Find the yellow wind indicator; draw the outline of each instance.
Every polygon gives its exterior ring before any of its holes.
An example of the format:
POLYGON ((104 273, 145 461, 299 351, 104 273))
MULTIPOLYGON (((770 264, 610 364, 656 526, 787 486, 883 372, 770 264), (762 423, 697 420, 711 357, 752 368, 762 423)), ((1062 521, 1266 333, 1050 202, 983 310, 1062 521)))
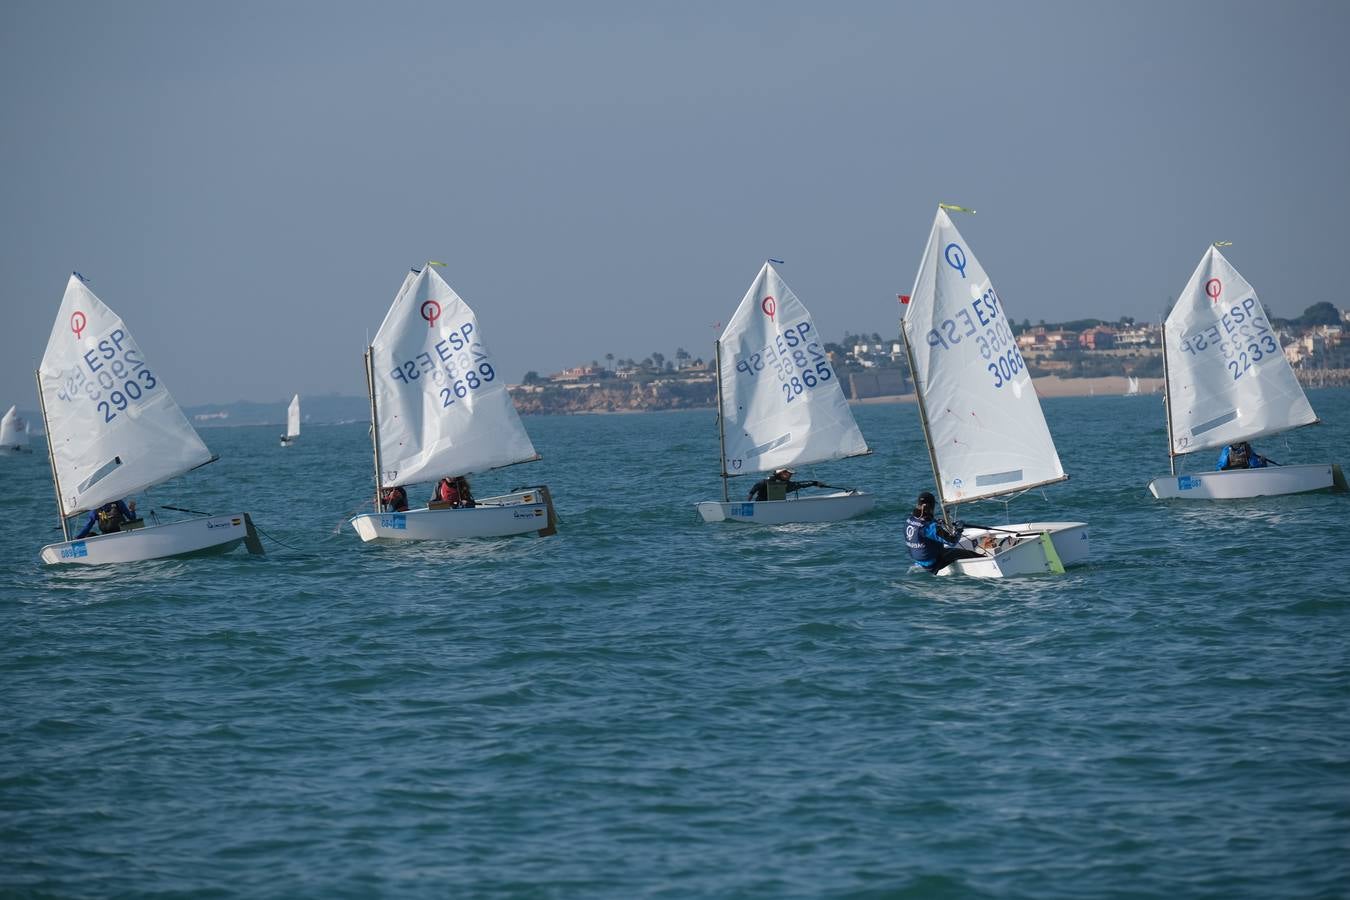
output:
POLYGON ((1215 248, 1228 247, 1233 245, 1233 242, 1229 241, 1216 241, 1212 243, 1215 248))
POLYGON ((976 210, 958 205, 945 203, 939 203, 939 207, 944 210, 976 214, 976 210))

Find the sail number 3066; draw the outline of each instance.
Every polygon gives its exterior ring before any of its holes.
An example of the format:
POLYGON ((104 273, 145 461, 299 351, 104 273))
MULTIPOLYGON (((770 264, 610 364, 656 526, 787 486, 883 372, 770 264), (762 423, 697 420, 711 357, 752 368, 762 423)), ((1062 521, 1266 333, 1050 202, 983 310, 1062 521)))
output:
POLYGON ((970 338, 974 339, 993 381, 993 387, 997 389, 1011 382, 1018 373, 1025 371, 1026 365, 1005 318, 998 295, 991 286, 969 304, 969 308, 958 308, 952 318, 946 319, 928 332, 926 339, 929 346, 946 351, 970 338))

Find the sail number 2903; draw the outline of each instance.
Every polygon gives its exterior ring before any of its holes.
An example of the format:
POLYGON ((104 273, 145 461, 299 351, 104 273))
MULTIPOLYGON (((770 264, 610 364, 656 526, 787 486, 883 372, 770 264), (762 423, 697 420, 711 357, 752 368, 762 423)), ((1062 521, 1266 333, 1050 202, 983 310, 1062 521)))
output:
POLYGON ((83 399, 95 404, 97 421, 102 424, 112 423, 119 414, 135 404, 160 384, 144 362, 141 353, 131 337, 122 328, 115 328, 105 337, 93 343, 93 348, 80 355, 84 364, 70 371, 56 393, 57 399, 67 402, 83 399))

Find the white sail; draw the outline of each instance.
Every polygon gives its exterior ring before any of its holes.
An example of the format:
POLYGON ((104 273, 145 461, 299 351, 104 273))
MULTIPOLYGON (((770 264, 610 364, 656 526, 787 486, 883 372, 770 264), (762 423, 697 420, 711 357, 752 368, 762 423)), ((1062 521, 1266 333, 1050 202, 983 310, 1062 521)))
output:
POLYGON ((1008 493, 1066 478, 1031 380, 1013 336, 1004 305, 982 267, 944 210, 938 210, 901 326, 912 354, 916 388, 926 415, 930 445, 936 461, 938 489, 944 503, 958 503, 1008 493))
POLYGON ((1127 394, 1131 396, 1138 395, 1140 392, 1140 385, 1137 377, 1129 376, 1128 381, 1127 394))
POLYGON ((485 345, 474 311, 428 266, 406 277, 371 346, 382 486, 402 485, 449 475, 469 474, 538 458, 508 393, 506 382, 485 345))
POLYGON ((1167 403, 1174 453, 1187 453, 1256 438, 1318 421, 1253 288, 1215 247, 1208 248, 1164 324, 1167 360, 1167 403))
POLYGON ((806 309, 769 263, 764 264, 721 336, 721 369, 718 382, 723 393, 725 471, 729 474, 745 474, 869 453, 824 349, 824 342, 806 309))
POLYGON ((289 405, 287 415, 287 423, 286 438, 292 438, 297 437, 300 433, 300 398, 296 393, 289 405))
POLYGON ((11 406, 0 421, 0 448, 22 449, 28 445, 28 431, 26 421, 19 416, 15 406, 11 406))
POLYGON ((62 513, 69 516, 133 494, 211 461, 211 454, 170 395, 159 370, 152 366, 122 321, 76 276, 71 276, 42 361, 39 376, 52 455, 60 488, 62 513))

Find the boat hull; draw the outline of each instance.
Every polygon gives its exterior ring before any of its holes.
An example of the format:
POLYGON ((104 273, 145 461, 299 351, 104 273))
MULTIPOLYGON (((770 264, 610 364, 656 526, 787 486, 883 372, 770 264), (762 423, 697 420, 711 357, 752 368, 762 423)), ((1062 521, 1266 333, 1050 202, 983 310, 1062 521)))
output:
POLYGON ((1148 489, 1155 498, 1194 500, 1240 499, 1301 493, 1323 490, 1346 490, 1345 477, 1336 463, 1323 464, 1268 466, 1262 468, 1204 472, 1157 478, 1149 483, 1148 489))
POLYGON ((537 488, 479 500, 475 507, 462 509, 418 509, 405 512, 371 513, 359 515, 350 520, 352 527, 364 542, 431 541, 446 541, 474 538, 511 536, 535 532, 542 536, 555 534, 557 519, 547 487, 537 488))
POLYGON ((1058 573, 1069 567, 1086 563, 1090 554, 1090 542, 1088 524, 1078 522, 1031 522, 1000 526, 996 530, 970 526, 963 532, 961 544, 969 549, 978 546, 981 538, 988 535, 1000 541, 1002 545, 992 555, 960 560, 938 572, 939 576, 958 575, 980 578, 997 578, 1058 573), (1054 553, 1047 551, 1042 535, 1047 535, 1054 553))
POLYGON ((859 492, 839 492, 830 494, 805 496, 787 500, 730 502, 706 501, 697 504, 698 511, 704 522, 735 522, 747 524, 774 525, 794 523, 811 523, 840 521, 866 513, 875 506, 875 495, 859 492))
POLYGON ((252 553, 264 552, 248 513, 218 515, 138 528, 48 545, 40 551, 42 562, 51 565, 73 564, 86 565, 133 562, 198 554, 225 553, 247 542, 252 553))

